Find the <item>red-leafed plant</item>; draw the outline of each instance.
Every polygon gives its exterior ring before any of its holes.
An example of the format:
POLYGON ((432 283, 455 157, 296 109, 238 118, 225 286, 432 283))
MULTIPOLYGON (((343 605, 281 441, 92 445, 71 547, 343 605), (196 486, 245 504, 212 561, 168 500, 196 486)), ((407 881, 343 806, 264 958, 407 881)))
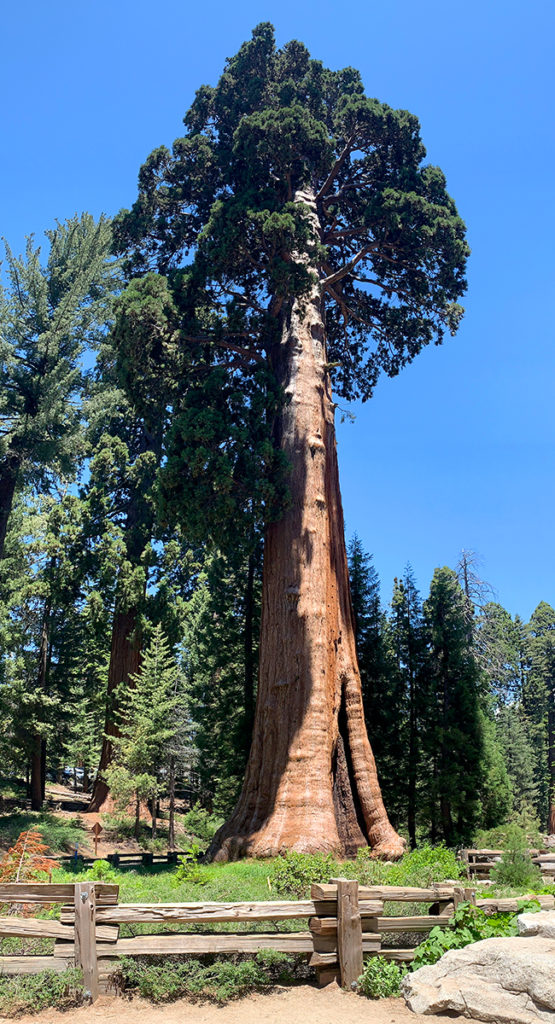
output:
POLYGON ((48 847, 44 842, 40 831, 29 829, 21 832, 14 846, 9 849, 0 861, 0 883, 32 881, 43 881, 41 875, 47 874, 50 881, 52 870, 57 866, 55 861, 47 857, 48 847))

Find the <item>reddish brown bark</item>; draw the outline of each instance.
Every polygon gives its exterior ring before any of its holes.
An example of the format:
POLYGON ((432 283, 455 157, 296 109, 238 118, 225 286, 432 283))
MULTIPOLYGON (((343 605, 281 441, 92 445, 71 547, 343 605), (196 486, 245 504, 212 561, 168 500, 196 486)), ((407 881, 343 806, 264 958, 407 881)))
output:
MULTIPOLYGON (((217 834, 208 853, 218 861, 243 856, 269 857, 292 849, 303 852, 327 851, 348 856, 369 842, 376 854, 397 857, 405 846, 390 824, 383 804, 375 764, 365 727, 349 585, 334 429, 334 407, 326 364, 326 348, 321 289, 316 282, 310 296, 282 311, 282 332, 271 361, 287 398, 278 423, 278 440, 290 463, 290 505, 281 520, 268 527, 265 538, 259 684, 252 745, 242 793, 233 815, 217 834)), ((305 192, 296 198, 310 206, 317 231, 313 198, 305 192)))
POLYGON ((109 797, 109 790, 102 773, 111 762, 113 749, 112 738, 120 734, 115 717, 114 692, 121 683, 129 683, 130 677, 139 670, 140 662, 139 613, 137 606, 125 611, 116 610, 113 621, 107 693, 105 731, 99 765, 88 810, 99 811, 109 797))

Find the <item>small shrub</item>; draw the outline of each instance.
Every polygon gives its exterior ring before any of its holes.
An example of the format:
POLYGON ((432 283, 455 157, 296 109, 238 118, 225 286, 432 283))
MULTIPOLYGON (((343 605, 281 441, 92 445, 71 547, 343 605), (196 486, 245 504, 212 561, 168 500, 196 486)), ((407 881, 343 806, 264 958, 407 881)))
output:
POLYGON ((538 901, 526 901, 522 900, 516 913, 499 913, 487 915, 483 910, 471 904, 464 903, 459 906, 447 928, 443 929, 436 927, 431 930, 428 937, 417 947, 411 969, 416 970, 423 966, 436 963, 447 950, 462 948, 467 945, 487 938, 513 936, 518 934, 517 918, 520 913, 540 910, 538 901))
POLYGON ((178 867, 174 875, 174 881, 175 885, 180 885, 184 883, 195 884, 206 884, 207 880, 198 862, 202 852, 201 848, 198 843, 193 842, 178 859, 178 867))
POLYGON ((542 881, 540 869, 534 865, 528 852, 527 836, 521 828, 513 824, 508 827, 503 855, 500 863, 490 871, 490 877, 496 884, 509 886, 513 888, 524 888, 542 886, 542 881))
POLYGON ((273 863, 271 877, 277 894, 294 899, 298 899, 310 896, 310 886, 314 883, 327 883, 331 877, 339 874, 339 866, 334 860, 331 854, 318 853, 311 855, 289 851, 283 856, 277 857, 273 863))
POLYGON ((116 883, 120 880, 118 873, 108 861, 100 859, 94 862, 93 866, 82 873, 82 878, 94 881, 100 881, 108 883, 116 883))
POLYGON ((6 1016, 17 1016, 23 1014, 37 1013, 44 1009, 51 1007, 62 1010, 82 1004, 84 995, 82 972, 73 968, 63 972, 43 971, 34 975, 10 977, 0 976, 0 1014, 6 1016))
POLYGON ((150 958, 148 963, 134 958, 121 958, 118 971, 121 987, 136 989, 142 997, 158 1003, 171 1001, 186 996, 203 997, 222 1003, 256 989, 268 988, 278 980, 289 976, 294 963, 293 959, 278 951, 260 951, 255 958, 236 961, 228 958, 207 964, 198 960, 170 961, 166 958, 153 962, 150 958))
POLYGON ((400 984, 403 977, 407 972, 406 967, 401 966, 380 956, 376 956, 368 959, 364 967, 363 973, 358 980, 358 986, 361 993, 369 998, 376 999, 400 995, 400 984))
POLYGON ((224 819, 216 816, 212 814, 198 804, 184 815, 182 820, 185 828, 190 834, 206 843, 210 842, 217 831, 223 823, 224 819))

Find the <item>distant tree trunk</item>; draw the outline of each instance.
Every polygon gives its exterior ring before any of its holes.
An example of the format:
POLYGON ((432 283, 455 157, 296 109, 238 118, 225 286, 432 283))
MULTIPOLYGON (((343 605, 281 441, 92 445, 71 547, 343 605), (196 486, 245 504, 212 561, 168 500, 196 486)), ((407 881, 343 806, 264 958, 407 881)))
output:
POLYGON ((83 793, 88 793, 89 788, 90 784, 90 780, 87 766, 83 766, 83 793))
MULTIPOLYGON (((117 708, 114 691, 122 683, 129 684, 131 677, 139 671, 141 659, 141 642, 140 623, 141 601, 130 605, 119 591, 116 596, 112 633, 106 697, 106 712, 104 734, 99 764, 88 810, 98 812, 108 797, 109 789, 102 772, 112 763, 113 749, 112 738, 120 735, 117 719, 117 708)), ((126 536, 127 558, 135 566, 139 566, 146 546, 150 523, 144 520, 144 509, 140 511, 138 495, 131 495, 126 522, 126 536)), ((142 597, 146 591, 146 579, 142 597)))
POLYGON ((5 540, 9 518, 13 504, 21 463, 21 457, 17 454, 8 454, 0 463, 0 558, 3 558, 5 540))
MULTIPOLYGON (((45 789, 45 766, 46 744, 41 734, 37 734, 33 737, 32 744, 31 771, 31 804, 32 810, 40 810, 44 799, 45 789)), ((37 694, 43 694, 46 688, 49 642, 49 633, 51 606, 48 599, 44 607, 39 654, 36 687, 37 694)))
POLYGON ((121 682, 129 683, 130 677, 139 670, 141 649, 139 626, 139 607, 135 606, 126 610, 116 610, 113 621, 106 704, 105 731, 98 770, 93 789, 88 811, 99 811, 109 794, 109 789, 101 774, 111 764, 113 751, 112 738, 121 735, 115 717, 114 692, 121 682))
POLYGON ((135 812, 134 835, 136 840, 138 840, 140 836, 140 799, 137 795, 135 806, 135 812))
MULTIPOLYGON (((282 308, 281 334, 271 353, 272 364, 286 397, 276 428, 277 439, 290 464, 290 504, 282 518, 267 528, 265 537, 259 684, 252 745, 243 788, 236 810, 215 837, 208 854, 218 861, 243 856, 270 857, 289 849, 310 853, 321 850, 349 856, 369 842, 376 854, 397 858, 405 846, 390 824, 382 800, 375 763, 365 727, 350 594, 334 429, 334 410, 328 373, 322 295, 317 283, 309 296, 282 308)), ((314 226, 317 222, 313 195, 304 192, 295 198, 311 206, 314 226)))
POLYGON ((157 796, 153 795, 151 799, 151 811, 152 825, 151 836, 152 840, 156 839, 157 833, 157 796))
POLYGON ((43 738, 41 742, 41 785, 42 799, 44 803, 46 796, 46 774, 47 752, 47 741, 43 738))
POLYGON ((41 766, 42 750, 41 736, 36 734, 33 739, 31 758, 31 774, 30 787, 31 809, 35 811, 40 811, 42 806, 41 766))
POLYGON ((175 757, 171 756, 169 762, 168 795, 169 793, 169 816, 168 839, 168 847, 169 851, 175 851, 175 786, 176 780, 175 761, 175 757))

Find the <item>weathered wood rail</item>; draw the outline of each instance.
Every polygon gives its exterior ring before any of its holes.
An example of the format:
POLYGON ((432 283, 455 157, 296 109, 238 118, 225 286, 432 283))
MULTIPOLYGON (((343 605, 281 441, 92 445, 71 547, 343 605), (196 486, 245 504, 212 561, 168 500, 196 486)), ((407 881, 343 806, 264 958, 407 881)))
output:
POLYGON ((363 956, 381 954, 392 960, 409 961, 413 958, 414 948, 382 948, 382 935, 426 932, 437 925, 446 925, 459 902, 472 895, 457 885, 437 884, 427 887, 360 886, 355 880, 333 879, 329 884, 312 886, 311 900, 228 903, 222 902, 156 904, 125 904, 118 901, 118 886, 91 882, 71 884, 0 884, 0 904, 62 904, 60 920, 46 920, 14 915, 0 917, 0 937, 13 936, 51 938, 55 940, 53 956, 0 956, 0 973, 12 974, 33 973, 48 968, 59 971, 75 964, 83 969, 85 987, 93 1000, 105 987, 119 957, 176 954, 255 953, 266 948, 307 955, 309 964, 316 969, 321 985, 337 978, 344 987, 350 987, 361 973, 363 956), (120 937, 121 924, 206 924, 228 922, 292 921, 306 919, 306 930, 291 932, 194 933, 190 931, 120 937), (383 913, 386 902, 431 904, 428 915, 393 916, 383 913))
MULTIPOLYGON (((461 857, 466 867, 468 879, 484 880, 490 877, 491 870, 500 863, 504 851, 499 849, 466 849, 461 851, 461 857)), ((547 851, 541 851, 531 848, 528 852, 532 859, 533 863, 540 867, 543 880, 547 882, 555 882, 555 849, 547 851)))

